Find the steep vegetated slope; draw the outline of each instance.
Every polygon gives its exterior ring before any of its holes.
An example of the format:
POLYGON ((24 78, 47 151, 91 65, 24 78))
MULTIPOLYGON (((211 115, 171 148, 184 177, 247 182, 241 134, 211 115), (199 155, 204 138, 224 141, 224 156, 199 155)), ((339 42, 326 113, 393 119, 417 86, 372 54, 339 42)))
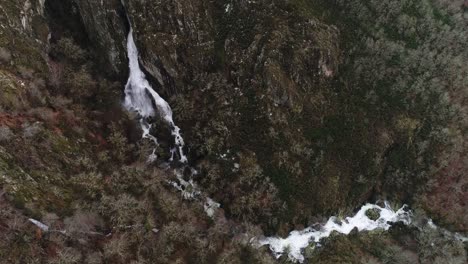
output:
POLYGON ((391 1, 385 2, 371 1, 367 3, 343 1, 343 7, 347 15, 342 28, 356 25, 359 30, 345 39, 347 43, 351 43, 347 77, 350 82, 360 84, 353 94, 361 99, 356 99, 355 104, 360 102, 362 106, 373 119, 382 120, 390 130, 386 130, 390 146, 383 161, 385 165, 381 178, 383 191, 402 199, 418 200, 422 206, 430 211, 438 212, 442 221, 461 231, 466 231, 466 214, 459 213, 466 210, 466 177, 462 171, 466 170, 467 108, 466 104, 468 80, 468 51, 465 44, 468 39, 466 32, 467 20, 466 7, 461 0, 450 9, 437 1, 391 1))
MULTIPOLYGON (((453 230, 466 232, 466 101, 468 80, 467 67, 467 7, 463 2, 419 1, 221 0, 217 1, 55 0, 0 0, 0 232, 6 236, 0 242, 0 263, 274 263, 267 249, 255 249, 250 243, 251 237, 274 234, 284 235, 292 229, 313 224, 331 214, 348 213, 365 201, 384 198, 425 210, 440 223, 453 230), (174 175, 167 167, 172 139, 165 124, 156 117, 153 134, 159 138, 158 161, 152 164, 145 163, 153 150, 151 142, 142 140, 136 116, 122 109, 122 92, 128 73, 126 38, 131 26, 140 54, 140 63, 152 85, 173 107, 175 121, 182 129, 191 166, 200 172, 193 178, 204 192, 222 205, 215 218, 205 215, 202 204, 183 200, 168 182, 174 175), (49 232, 36 228, 27 218, 37 219, 49 226, 49 232)), ((377 232, 349 236, 332 236, 318 252, 307 248, 306 261, 324 263, 464 263, 467 253, 460 242, 448 242, 437 231, 410 229, 400 226, 385 234, 377 232)))

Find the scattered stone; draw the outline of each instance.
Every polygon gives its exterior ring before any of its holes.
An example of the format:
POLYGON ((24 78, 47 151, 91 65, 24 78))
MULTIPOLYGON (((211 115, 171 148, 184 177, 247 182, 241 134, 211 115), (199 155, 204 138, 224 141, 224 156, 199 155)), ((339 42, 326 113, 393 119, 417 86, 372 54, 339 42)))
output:
POLYGON ((0 126, 0 142, 7 141, 11 139, 14 135, 10 128, 6 126, 0 126))
POLYGON ((0 62, 7 63, 11 61, 11 55, 10 50, 9 52, 6 48, 0 47, 0 62))
POLYGON ((23 136, 26 138, 32 138, 36 136, 42 129, 42 126, 40 122, 36 122, 32 124, 27 123, 23 124, 23 136))

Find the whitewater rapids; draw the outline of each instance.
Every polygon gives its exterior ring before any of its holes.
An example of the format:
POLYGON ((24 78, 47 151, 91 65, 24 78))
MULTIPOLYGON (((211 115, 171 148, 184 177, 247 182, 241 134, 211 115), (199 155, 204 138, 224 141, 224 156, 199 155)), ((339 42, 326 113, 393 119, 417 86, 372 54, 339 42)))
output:
POLYGON ((261 239, 257 242, 259 247, 268 245, 275 256, 277 258, 287 253, 290 260, 302 263, 305 259, 301 251, 313 242, 319 243, 322 238, 329 237, 333 231, 344 234, 349 234, 355 227, 359 231, 369 231, 377 229, 388 230, 392 223, 401 222, 407 225, 411 223, 411 211, 407 210, 405 205, 395 212, 386 201, 384 207, 373 204, 366 204, 352 217, 346 217, 343 221, 338 221, 337 217, 330 217, 326 224, 317 229, 312 227, 299 231, 292 231, 287 238, 271 237, 261 239), (370 219, 365 213, 369 210, 377 210, 380 214, 378 219, 374 220, 370 219))

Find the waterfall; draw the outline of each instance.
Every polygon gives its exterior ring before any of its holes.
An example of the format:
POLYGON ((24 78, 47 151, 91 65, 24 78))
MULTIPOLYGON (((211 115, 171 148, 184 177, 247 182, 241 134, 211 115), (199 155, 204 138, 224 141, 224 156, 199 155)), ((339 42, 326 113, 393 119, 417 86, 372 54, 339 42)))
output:
MULTIPOLYGON (((125 89, 125 98, 124 105, 128 111, 136 111, 140 116, 140 122, 143 132, 143 138, 151 139, 157 146, 158 144, 156 137, 152 136, 150 132, 152 125, 148 122, 148 118, 158 115, 170 126, 172 136, 174 136, 176 148, 179 154, 179 161, 186 164, 188 160, 183 151, 184 141, 180 133, 180 128, 174 124, 172 110, 168 103, 153 89, 147 80, 145 75, 140 67, 138 57, 138 51, 133 36, 133 31, 131 28, 128 36, 127 45, 130 73, 125 89)), ((155 150, 148 160, 152 161, 156 159, 155 150)))
MULTIPOLYGON (((134 40, 132 27, 130 30, 127 41, 127 49, 129 61, 129 67, 130 71, 128 80, 125 87, 125 92, 124 107, 129 111, 134 111, 138 113, 140 118, 140 125, 143 131, 142 137, 151 140, 157 147, 159 144, 157 138, 151 134, 152 125, 149 121, 150 118, 158 116, 170 126, 172 135, 176 146, 170 149, 170 163, 178 153, 180 163, 188 163, 188 160, 183 151, 184 144, 184 140, 180 133, 180 128, 174 124, 172 110, 168 103, 152 88, 140 67, 138 58, 139 54, 134 40)), ((184 165, 184 168, 175 169, 174 174, 177 178, 166 182, 181 192, 183 198, 189 200, 197 200, 203 202, 205 211, 209 217, 213 217, 215 212, 220 205, 202 193, 192 179, 193 175, 199 173, 193 168, 184 165), (189 168, 191 174, 189 180, 185 180, 182 175, 185 168, 189 168)), ((148 158, 149 163, 157 159, 155 148, 152 153, 148 158)))

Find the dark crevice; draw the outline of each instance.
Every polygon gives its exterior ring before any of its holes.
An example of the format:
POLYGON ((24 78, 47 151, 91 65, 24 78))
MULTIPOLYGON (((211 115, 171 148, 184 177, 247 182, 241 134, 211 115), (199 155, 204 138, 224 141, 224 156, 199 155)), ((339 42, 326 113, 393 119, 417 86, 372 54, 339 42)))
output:
POLYGON ((51 42, 53 43, 64 37, 72 38, 75 42, 83 48, 89 48, 91 43, 84 24, 79 12, 78 6, 72 0, 47 0, 45 3, 45 9, 46 17, 48 21, 51 33, 51 42))
POLYGON ((119 8, 116 9, 118 15, 122 20, 125 27, 125 32, 127 36, 129 32, 131 27, 130 19, 128 13, 127 7, 125 5, 124 1, 121 1, 120 4, 119 8))

